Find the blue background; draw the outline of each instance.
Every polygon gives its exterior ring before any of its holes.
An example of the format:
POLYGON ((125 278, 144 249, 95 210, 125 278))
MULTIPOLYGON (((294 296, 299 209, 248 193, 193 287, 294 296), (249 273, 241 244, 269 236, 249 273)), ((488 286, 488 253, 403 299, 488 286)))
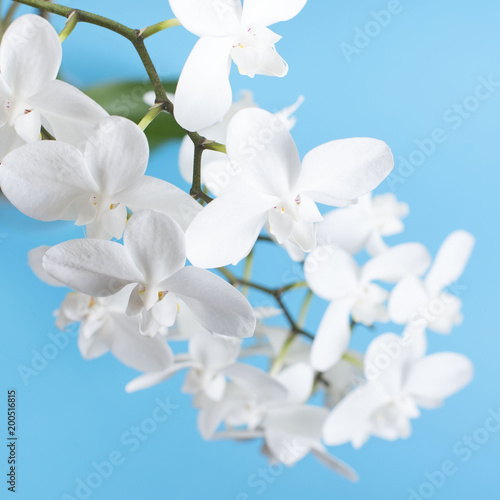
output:
MULTIPOLYGON (((411 206, 405 233, 388 242, 421 241, 434 253, 448 232, 463 227, 478 237, 474 255, 462 280, 465 322, 449 336, 430 335, 430 351, 459 351, 471 357, 476 369, 474 382, 436 411, 424 411, 410 439, 393 443, 372 439, 358 452, 347 445, 331 451, 358 469, 362 481, 352 485, 309 457, 291 469, 279 469, 276 478, 257 489, 251 478, 267 465, 256 443, 203 442, 196 429, 196 411, 191 407, 190 398, 180 392, 182 375, 147 391, 127 395, 122 388, 135 374, 109 355, 89 363, 81 359, 74 338, 25 384, 19 374, 20 365, 31 367, 34 350, 41 352, 51 341, 48 335, 56 332, 51 314, 66 293, 40 283, 26 266, 26 252, 33 247, 81 236, 81 230, 64 224, 43 224, 28 220, 3 203, 0 207, 0 279, 2 395, 9 387, 18 389, 19 442, 18 499, 60 499, 64 493, 74 495, 78 476, 83 479, 93 471, 92 462, 104 462, 115 449, 126 459, 88 498, 95 499, 212 499, 217 500, 330 498, 341 499, 377 498, 386 500, 411 498, 411 487, 424 499, 493 498, 500 487, 499 462, 500 432, 481 433, 489 411, 500 408, 500 337, 497 324, 499 238, 496 206, 499 189, 499 133, 500 89, 496 90, 461 122, 449 120, 452 107, 473 95, 481 77, 500 80, 500 5, 497 0, 455 1, 400 0, 400 12, 348 63, 341 50, 342 42, 353 44, 356 28, 374 30, 371 11, 387 10, 388 0, 345 2, 334 0, 310 0, 301 14, 291 21, 273 27, 283 38, 276 47, 291 67, 286 79, 258 77, 251 81, 233 74, 233 89, 251 88, 259 105, 272 111, 294 102, 300 93, 306 97, 293 132, 301 153, 336 137, 367 136, 385 140, 395 152, 397 173, 402 161, 418 148, 414 141, 428 138, 437 127, 445 130, 446 138, 425 161, 393 187, 398 198, 411 206), (122 434, 152 415, 158 396, 179 405, 168 420, 134 451, 120 441, 122 434), (457 471, 439 487, 423 485, 428 475, 450 460, 457 471), (482 441, 469 456, 452 451, 462 439, 474 433, 482 441)), ((130 44, 115 34, 93 26, 80 25, 64 44, 63 68, 67 79, 78 86, 127 78, 143 78, 144 72, 130 44)), ((172 16, 166 0, 74 1, 65 4, 83 8, 140 28, 172 16)), ((163 78, 177 76, 196 39, 180 27, 158 34, 146 43, 163 78)), ((283 253, 264 247, 257 252, 259 268, 254 277, 275 286, 298 271, 283 253)), ((151 158, 150 173, 180 183, 176 165, 177 145, 166 146, 151 158)), ((325 304, 315 303, 307 327, 314 330, 325 304)), ((366 346, 372 334, 360 330, 355 345, 366 346)), ((0 471, 6 471, 6 447, 1 446, 0 471)), ((385 182, 377 191, 388 192, 392 187, 385 182)), ((8 499, 4 483, 0 495, 8 499)), ((63 24, 53 16, 58 30, 63 24)))

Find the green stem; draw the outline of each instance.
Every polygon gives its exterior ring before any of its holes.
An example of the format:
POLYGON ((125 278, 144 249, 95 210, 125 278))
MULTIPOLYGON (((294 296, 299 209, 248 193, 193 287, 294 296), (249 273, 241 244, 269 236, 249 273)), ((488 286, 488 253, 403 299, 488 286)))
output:
POLYGON ((152 106, 144 117, 141 120, 138 125, 143 131, 147 128, 150 124, 163 110, 163 106, 160 104, 152 106))
POLYGON ((193 177, 192 186, 190 191, 190 195, 197 200, 202 200, 207 203, 209 203, 213 200, 210 196, 206 195, 202 188, 201 181, 201 171, 202 165, 201 165, 204 148, 203 144, 195 144, 195 148, 193 166, 193 177))
MULTIPOLYGON (((249 281, 251 277, 253 263, 254 251, 252 250, 246 259, 244 269, 244 279, 245 281, 249 281)), ((242 291, 243 295, 247 296, 248 294, 249 288, 246 284, 242 289, 242 291)))
POLYGON ((219 272, 221 272, 233 286, 237 286, 244 285, 272 296, 279 306, 290 325, 293 334, 299 334, 313 340, 314 336, 303 329, 295 322, 282 298, 282 289, 274 289, 274 290, 252 282, 237 278, 233 273, 226 268, 218 268, 219 272))
POLYGON ((313 297, 314 295, 312 291, 313 290, 308 290, 300 311, 298 320, 297 321, 298 326, 302 328, 304 326, 307 316, 308 311, 313 297))
POLYGON ((277 290, 278 294, 282 294, 288 291, 299 288, 308 287, 307 282, 303 281, 299 282, 296 282, 285 286, 277 290))
POLYGON ((280 351, 280 352, 273 362, 270 369, 270 375, 273 376, 280 372, 285 360, 289 350, 292 345, 296 335, 292 332, 287 338, 280 351))
POLYGON ((63 43, 66 39, 72 32, 76 26, 78 22, 78 15, 77 11, 73 11, 69 16, 65 25, 65 26, 59 35, 60 42, 63 43))
POLYGON ((143 39, 145 39, 157 33, 169 28, 174 27, 182 25, 181 24, 178 19, 174 18, 173 19, 169 19, 144 28, 140 33, 143 39))
POLYGON ((2 22, 2 31, 5 32, 5 31, 8 27, 12 21, 13 18, 16 11, 19 6, 17 3, 12 3, 9 8, 2 22))
POLYGON ((342 357, 342 359, 343 359, 358 367, 358 368, 363 369, 364 367, 364 363, 353 356, 346 352, 342 357))

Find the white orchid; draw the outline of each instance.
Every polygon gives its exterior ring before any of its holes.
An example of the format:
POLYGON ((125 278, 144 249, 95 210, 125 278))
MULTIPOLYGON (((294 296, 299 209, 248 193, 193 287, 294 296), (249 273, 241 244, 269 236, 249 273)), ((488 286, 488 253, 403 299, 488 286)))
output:
POLYGON ((27 14, 15 19, 3 36, 0 47, 0 159, 15 148, 27 143, 39 141, 42 124, 56 139, 77 144, 85 138, 98 121, 108 115, 100 106, 78 89, 69 84, 56 79, 61 64, 62 52, 60 41, 56 32, 49 22, 37 15, 27 14))
POLYGON ((131 217, 124 233, 124 246, 116 242, 93 239, 68 241, 55 246, 48 250, 44 258, 44 268, 52 277, 78 291, 94 297, 105 297, 113 295, 129 284, 136 284, 130 294, 127 310, 128 315, 142 314, 141 330, 144 334, 153 335, 162 327, 173 326, 178 308, 177 297, 181 298, 192 311, 203 326, 213 332, 236 337, 247 337, 252 335, 255 327, 255 317, 249 303, 239 292, 226 282, 208 271, 194 267, 184 267, 186 258, 183 232, 178 224, 167 215, 150 210, 140 210, 131 217))
POLYGON ((338 362, 328 370, 322 374, 322 379, 329 384, 324 387, 325 397, 325 405, 328 407, 333 407, 348 394, 352 391, 356 389, 363 380, 363 355, 356 351, 348 350, 338 362))
POLYGON ((300 158, 293 139, 281 120, 269 112, 251 107, 237 113, 228 126, 227 145, 228 158, 238 175, 233 177, 232 184, 196 216, 186 233, 188 249, 188 257, 193 264, 203 267, 217 267, 238 262, 249 253, 266 221, 270 224, 270 231, 280 243, 291 239, 305 251, 312 251, 315 245, 315 234, 314 223, 322 219, 315 202, 337 205, 346 204, 375 188, 393 168, 393 158, 389 148, 384 142, 373 139, 357 138, 333 141, 316 148, 306 155, 301 165, 300 158))
POLYGON ((223 398, 226 387, 226 378, 223 372, 224 369, 236 363, 240 350, 241 341, 236 338, 213 334, 202 328, 190 337, 188 353, 177 355, 173 364, 155 372, 142 375, 131 381, 126 387, 127 393, 145 389, 163 382, 179 371, 185 369, 189 369, 182 390, 187 393, 199 397, 203 396, 214 401, 219 401, 223 398))
MULTIPOLYGON (((206 186, 211 193, 216 196, 229 185, 234 173, 226 156, 214 151, 206 150, 202 158, 201 179, 202 185, 206 186)), ((238 101, 233 102, 229 110, 220 122, 199 131, 202 136, 226 145, 228 125, 236 113, 244 109, 257 107, 253 99, 253 94, 245 90, 238 101)), ((184 180, 190 184, 192 183, 194 148, 192 140, 187 136, 182 141, 179 153, 179 162, 180 172, 184 180)), ((279 111, 274 115, 282 119, 287 129, 291 131, 297 120, 292 116, 304 100, 301 96, 294 104, 279 111)))
POLYGON ((401 220, 409 213, 408 206, 404 203, 398 202, 394 194, 390 193, 374 196, 369 193, 364 196, 360 197, 357 203, 350 206, 330 211, 318 225, 317 232, 317 239, 320 244, 337 245, 352 254, 356 254, 365 248, 372 255, 378 255, 389 248, 382 237, 400 233, 405 229, 401 220))
POLYGON ((319 296, 331 302, 322 319, 313 343, 311 354, 311 362, 314 368, 322 373, 338 362, 347 349, 350 339, 350 317, 356 322, 370 326, 377 321, 385 322, 388 318, 385 306, 389 293, 373 281, 382 281, 388 283, 394 283, 409 275, 422 275, 430 265, 431 257, 423 245, 416 243, 409 243, 396 246, 373 258, 360 268, 352 256, 343 249, 333 247, 319 248, 307 257, 305 264, 305 275, 310 288, 319 296))
POLYGON ((411 433, 410 419, 417 418, 420 414, 418 407, 429 409, 439 407, 445 399, 460 390, 471 381, 473 373, 472 363, 463 355, 449 352, 445 352, 424 356, 427 349, 424 332, 413 332, 402 337, 391 333, 381 335, 371 342, 365 356, 365 374, 368 382, 345 397, 332 411, 325 423, 322 436, 328 445, 339 445, 350 441, 356 449, 361 447, 369 437, 373 435, 389 440, 408 437, 411 433))
POLYGON ((475 242, 474 236, 465 231, 455 231, 446 238, 438 252, 433 265, 424 280, 420 279, 416 276, 409 276, 399 282, 393 290, 389 301, 388 308, 390 319, 397 324, 405 324, 410 323, 443 334, 449 334, 454 325, 460 324, 462 320, 461 309, 462 301, 456 296, 442 290, 457 281, 463 273, 472 252, 475 242))
POLYGON ((173 353, 163 337, 159 334, 151 338, 140 334, 140 318, 136 316, 129 316, 124 313, 128 302, 130 290, 123 289, 119 294, 104 298, 96 298, 76 292, 69 293, 63 302, 58 312, 57 325, 61 330, 73 323, 80 323, 79 329, 78 346, 84 359, 93 359, 102 355, 109 351, 124 364, 141 372, 155 372, 164 370, 174 363, 173 353))
POLYGON ((306 0, 244 0, 243 8, 239 0, 169 0, 173 12, 185 28, 200 38, 190 55, 180 76, 175 96, 175 118, 182 127, 192 131, 204 129, 221 120, 230 108, 232 101, 232 94, 229 78, 231 59, 237 64, 240 73, 252 77, 258 74, 283 77, 289 68, 273 47, 282 38, 270 30, 267 26, 294 18, 304 7, 306 0))
POLYGON ((199 421, 200 429, 205 437, 220 439, 247 439, 264 438, 266 449, 272 460, 276 460, 288 466, 292 466, 311 452, 323 463, 342 475, 352 480, 357 480, 357 475, 351 468, 328 453, 321 442, 322 428, 328 415, 328 409, 303 404, 311 394, 315 375, 309 366, 299 363, 286 368, 275 379, 251 366, 238 364, 231 367, 225 371, 232 383, 224 400, 217 403, 202 404, 199 421), (225 421, 227 429, 214 434, 221 421, 225 421))
POLYGON ((120 239, 127 220, 127 208, 133 210, 148 208, 162 211, 173 217, 184 229, 201 207, 188 195, 177 187, 162 180, 144 175, 148 163, 149 149, 146 137, 137 125, 122 117, 113 116, 102 119, 83 144, 82 150, 62 141, 43 141, 25 145, 15 150, 5 157, 0 168, 0 184, 5 195, 13 205, 26 215, 42 221, 75 220, 77 225, 86 225, 89 237, 106 239, 115 238, 120 239))

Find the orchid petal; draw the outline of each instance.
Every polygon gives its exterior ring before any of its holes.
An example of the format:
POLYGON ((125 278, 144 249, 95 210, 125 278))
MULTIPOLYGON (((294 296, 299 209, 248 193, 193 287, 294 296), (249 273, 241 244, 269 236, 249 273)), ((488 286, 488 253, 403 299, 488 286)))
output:
POLYGON ((369 192, 378 186, 390 172, 395 164, 389 147, 383 141, 366 138, 352 138, 333 141, 322 145, 309 152, 303 159, 301 175, 297 183, 297 189, 301 192, 308 192, 314 200, 322 203, 335 204, 335 200, 353 200, 369 192))
POLYGON ((223 193, 200 212, 186 231, 187 257, 194 265, 207 268, 219 267, 233 263, 236 264, 250 252, 265 222, 268 210, 276 203, 276 199, 250 190, 244 186, 241 186, 223 193))
POLYGON ((230 0, 226 1, 214 0, 169 0, 170 6, 175 15, 186 29, 199 37, 206 36, 220 37, 227 36, 237 33, 240 28, 240 21, 242 9, 240 0, 230 0))
POLYGON ((348 296, 354 294, 358 287, 359 268, 352 256, 340 248, 327 246, 325 247, 318 247, 306 258, 304 268, 306 279, 308 284, 315 293, 326 300, 332 300, 348 296))
POLYGON ((418 243, 406 243, 390 248, 385 252, 374 257, 363 267, 361 274, 361 282, 366 283, 377 280, 379 280, 390 283, 396 282, 408 275, 412 275, 419 276, 425 273, 431 262, 431 256, 425 247, 418 243))
POLYGON ((393 289, 390 296, 388 304, 388 313, 392 321, 398 324, 406 324, 422 310, 428 307, 430 299, 422 281, 418 278, 414 276, 408 276, 400 281, 393 289))
POLYGON ((56 32, 48 21, 37 15, 28 14, 20 17, 13 21, 3 36, 0 52, 0 66, 3 78, 9 87, 19 96, 26 98, 36 93, 47 83, 56 78, 62 59, 62 49, 56 32))
POLYGON ((414 366, 405 385, 405 390, 414 397, 423 407, 435 407, 440 405, 442 400, 457 392, 470 383, 473 376, 473 366, 469 359, 460 354, 448 352, 443 352, 428 356, 419 360, 414 366))
POLYGON ((323 317, 314 340, 311 352, 311 364, 314 369, 320 372, 326 371, 339 361, 343 355, 347 350, 350 340, 350 327, 349 320, 352 303, 352 299, 344 299, 340 300, 336 300, 329 305, 323 317))
POLYGON ((252 336, 254 332, 256 321, 253 310, 245 297, 232 286, 221 278, 204 269, 193 267, 185 267, 162 283, 168 291, 178 295, 192 311, 202 326, 212 332, 233 337, 243 338, 252 336))
MULTIPOLYGON (((231 61, 229 53, 233 42, 230 38, 219 38, 203 37, 198 41, 185 64, 179 79, 175 96, 175 118, 180 125, 187 130, 193 131, 203 129, 221 120, 230 108, 232 100, 232 93, 229 81, 229 73, 231 61)), ((182 4, 185 0, 179 0, 182 4)))
POLYGON ((51 248, 47 251, 43 260, 43 266, 49 275, 73 289, 94 297, 105 297, 115 294, 128 284, 142 282, 143 276, 134 264, 125 248, 116 242, 88 239, 90 240, 73 240, 61 243, 51 248))
POLYGON ((160 179, 148 176, 143 176, 118 195, 119 199, 123 203, 134 212, 141 209, 152 209, 163 213, 171 217, 185 230, 202 208, 192 197, 174 185, 160 179))
POLYGON ((433 265, 425 279, 425 283, 431 297, 436 297, 446 287, 453 283, 461 276, 470 257, 475 243, 474 237, 468 232, 462 230, 453 232, 446 238, 438 252, 433 265))
POLYGON ((84 147, 83 152, 88 167, 99 186, 101 191, 111 195, 127 188, 140 179, 147 167, 149 155, 149 146, 145 135, 137 125, 128 119, 116 115, 102 119, 92 131, 84 147))
POLYGON ((43 221, 66 220, 76 220, 81 206, 87 204, 92 192, 98 189, 88 171, 81 153, 74 147, 65 143, 50 141, 42 141, 25 145, 13 151, 5 157, 0 168, 0 181, 3 192, 12 204, 22 212, 30 217, 43 221))
POLYGON ((42 114, 43 118, 49 123, 52 133, 57 140, 64 141, 79 147, 86 140, 97 123, 108 116, 107 112, 98 104, 85 94, 75 87, 65 82, 58 80, 49 81, 37 94, 30 97, 27 102, 42 114))
POLYGON ((295 144, 285 124, 278 116, 257 108, 247 108, 237 113, 230 122, 227 133, 227 150, 229 159, 240 177, 244 182, 261 192, 273 196, 278 196, 285 199, 292 196, 291 192, 300 171, 300 158, 295 144))
POLYGON ((108 330, 100 336, 102 341, 106 344, 115 357, 127 366, 143 372, 156 372, 164 370, 172 365, 174 361, 173 354, 170 348, 163 338, 159 335, 152 338, 142 335, 139 330, 139 322, 137 317, 132 317, 121 314, 114 314, 112 328, 108 330))
POLYGON ((144 275, 147 283, 158 285, 164 280, 185 266, 185 256, 184 235, 178 224, 171 218, 164 214, 151 210, 140 210, 131 217, 127 225, 124 235, 124 245, 136 265, 144 275))

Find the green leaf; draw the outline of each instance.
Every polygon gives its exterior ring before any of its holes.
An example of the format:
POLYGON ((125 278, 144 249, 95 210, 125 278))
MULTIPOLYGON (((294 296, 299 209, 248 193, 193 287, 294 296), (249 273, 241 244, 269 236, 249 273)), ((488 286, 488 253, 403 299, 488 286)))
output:
MULTIPOLYGON (((150 84, 143 81, 126 81, 94 86, 84 89, 85 93, 101 105, 109 114, 123 116, 137 123, 141 120, 148 111, 149 107, 143 100, 144 95, 153 89, 150 84)), ((162 112, 147 128, 145 132, 148 139, 151 150, 155 149, 170 140, 178 139, 183 137, 185 133, 182 129, 168 113, 162 112)), ((165 81, 163 84, 166 91, 172 93, 175 91, 176 81, 165 81)))

